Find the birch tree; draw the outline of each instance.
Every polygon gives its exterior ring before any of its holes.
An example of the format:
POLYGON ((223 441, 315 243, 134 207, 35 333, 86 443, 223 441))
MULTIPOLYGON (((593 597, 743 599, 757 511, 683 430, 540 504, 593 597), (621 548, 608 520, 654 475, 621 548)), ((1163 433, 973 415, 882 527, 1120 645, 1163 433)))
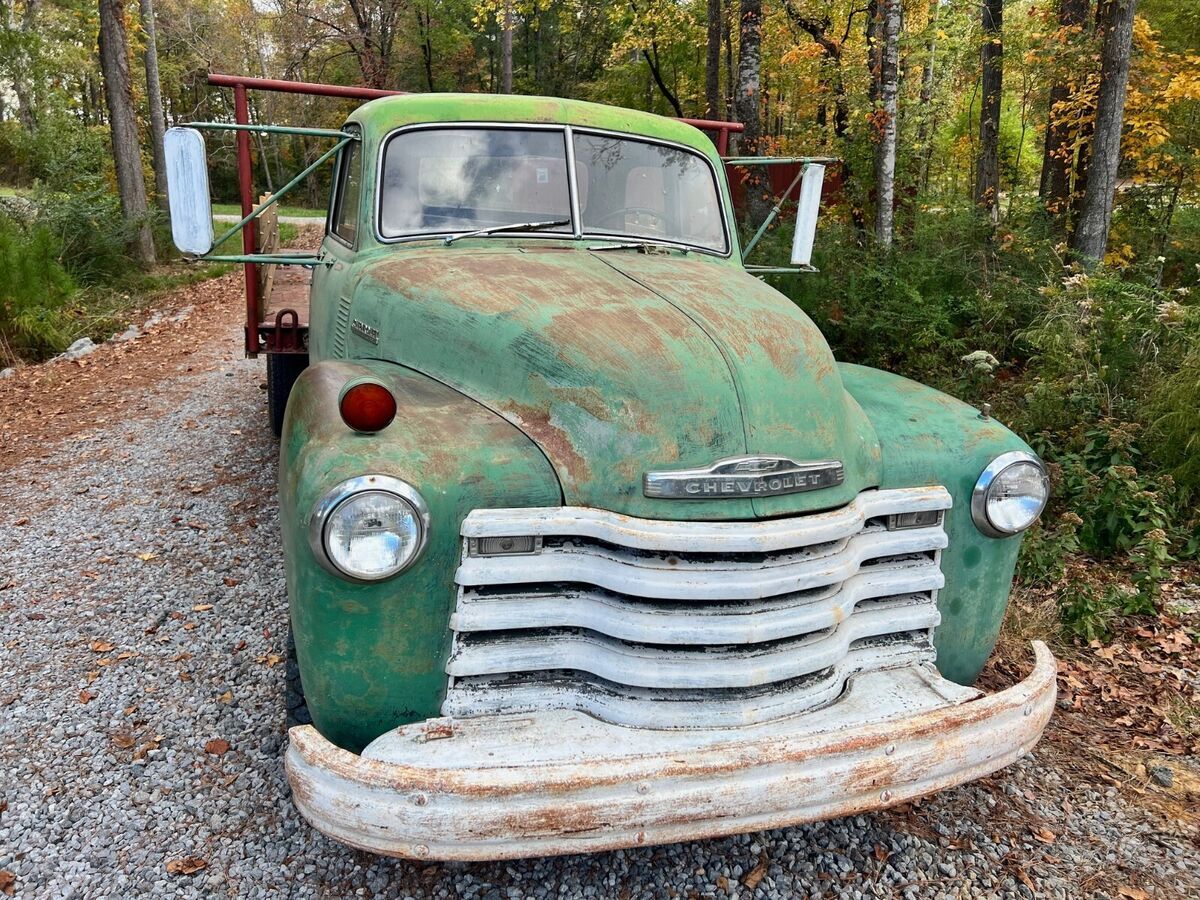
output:
MULTIPOLYGON (((759 154, 761 135, 761 49, 763 20, 761 0, 741 0, 739 10, 739 31, 740 37, 737 85, 734 100, 734 115, 744 126, 738 145, 738 153, 747 156, 759 154)), ((757 168, 750 173, 747 183, 747 204, 750 221, 756 224, 764 221, 770 210, 770 203, 764 195, 761 173, 757 168)))
POLYGON ((1092 263, 1102 260, 1107 244, 1118 172, 1126 95, 1129 74, 1136 0, 1108 0, 1110 7, 1103 39, 1100 81, 1087 182, 1079 217, 1073 237, 1073 248, 1081 258, 1092 263))
POLYGON ((99 49, 118 189, 123 214, 127 222, 136 229, 132 250, 135 259, 144 266, 152 265, 156 259, 153 238, 147 215, 147 204, 128 62, 129 49, 124 19, 124 0, 99 0, 99 49))
POLYGON ((886 249, 892 246, 894 234, 894 218, 899 66, 899 39, 901 27, 901 0, 878 0, 879 24, 882 32, 879 53, 879 91, 878 106, 873 117, 876 141, 875 154, 876 208, 875 230, 877 242, 886 249))

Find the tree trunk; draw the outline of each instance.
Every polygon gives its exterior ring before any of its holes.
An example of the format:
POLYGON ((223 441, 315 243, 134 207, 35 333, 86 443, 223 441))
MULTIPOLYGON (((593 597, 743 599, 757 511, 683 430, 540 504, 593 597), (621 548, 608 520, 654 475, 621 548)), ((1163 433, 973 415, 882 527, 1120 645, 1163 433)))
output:
POLYGON ((920 185, 922 193, 927 190, 932 158, 934 129, 934 112, 932 106, 934 93, 936 72, 935 61, 937 46, 938 22, 941 0, 930 0, 924 61, 920 94, 920 122, 918 130, 917 146, 920 162, 920 185))
POLYGON ((502 75, 501 93, 511 94, 513 85, 513 34, 512 11, 512 0, 505 0, 502 20, 501 41, 502 75))
POLYGON ((1088 169, 1088 181, 1079 219, 1073 238, 1074 250, 1086 261, 1097 262, 1103 258, 1107 243, 1120 160, 1120 149, 1127 84, 1129 76, 1133 25, 1137 0, 1112 0, 1103 42, 1099 94, 1097 99, 1096 120, 1091 145, 1091 158, 1088 169))
POLYGON ((707 0, 707 31, 705 80, 706 116, 714 120, 722 117, 722 108, 720 86, 720 64, 722 33, 722 0, 707 0))
POLYGON ((161 209, 167 212, 168 206, 165 155, 163 146, 165 127, 156 40, 155 14, 152 0, 139 0, 140 17, 146 40, 144 59, 147 89, 148 116, 151 136, 156 199, 161 209))
MULTIPOLYGON (((1047 209, 1054 214, 1065 212, 1069 202, 1071 163, 1070 120, 1056 111, 1055 106, 1070 99, 1070 88, 1066 78, 1058 77, 1052 85, 1049 97, 1049 108, 1039 193, 1047 209)), ((1059 8, 1059 26, 1062 31, 1076 27, 1085 26, 1088 16, 1090 0, 1061 0, 1059 8)))
POLYGON ((731 121, 735 119, 734 109, 735 95, 735 70, 733 53, 731 20, 733 0, 723 0, 727 5, 723 8, 722 21, 722 28, 725 57, 725 110, 726 108, 725 119, 731 121))
POLYGON ((869 0, 865 30, 867 43, 867 66, 870 77, 869 86, 869 98, 872 105, 876 104, 881 96, 882 58, 884 39, 884 5, 887 0, 869 0))
POLYGON ((999 136, 1002 93, 1002 55, 1003 51, 1002 34, 1003 0, 984 0, 982 12, 983 45, 981 51, 981 92, 979 141, 974 194, 975 201, 994 222, 998 217, 999 168, 999 136))
POLYGON ((147 215, 147 204, 128 64, 128 44, 124 21, 123 0, 99 0, 99 48, 106 100, 109 112, 110 132, 118 187, 123 214, 127 222, 137 229, 132 248, 134 258, 145 267, 155 262, 153 237, 147 215))
MULTIPOLYGON (((762 125, 760 121, 762 9, 761 0, 740 0, 739 19, 739 34, 740 38, 737 87, 734 98, 734 117, 745 127, 737 143, 737 154, 747 156, 759 155, 762 125)), ((769 213, 771 205, 765 191, 759 166, 751 170, 746 186, 747 206, 750 222, 761 224, 769 213)))
MULTIPOLYGON (((37 127, 37 116, 36 87, 34 83, 25 79, 27 74, 36 78, 36 74, 32 72, 34 60, 28 49, 39 29, 38 17, 42 0, 27 0, 21 21, 17 43, 14 48, 13 73, 13 92, 16 96, 18 108, 18 119, 23 129, 30 132, 37 127)), ((13 14, 11 5, 7 11, 10 20, 13 14)), ((14 29, 11 20, 7 25, 8 30, 14 29)))
POLYGON ((901 18, 901 0, 879 0, 879 10, 882 21, 882 40, 880 50, 879 104, 875 114, 876 139, 875 156, 876 212, 875 232, 878 243, 887 249, 892 246, 894 234, 895 179, 896 157, 899 61, 899 41, 901 18))

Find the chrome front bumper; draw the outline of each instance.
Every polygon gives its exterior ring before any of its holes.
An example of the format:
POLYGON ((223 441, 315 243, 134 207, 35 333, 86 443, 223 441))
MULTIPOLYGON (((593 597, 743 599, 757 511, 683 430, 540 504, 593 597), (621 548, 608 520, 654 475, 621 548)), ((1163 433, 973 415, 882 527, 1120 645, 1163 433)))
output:
POLYGON ((397 728, 374 741, 360 756, 334 746, 309 725, 290 729, 286 766, 297 808, 315 828, 344 843, 378 853, 418 859, 481 860, 586 852, 713 837, 838 817, 885 807, 987 775, 1025 755, 1040 738, 1056 702, 1056 663, 1045 644, 1034 642, 1035 667, 1018 685, 989 696, 946 682, 927 665, 868 672, 854 677, 843 697, 822 709, 749 727, 699 730, 656 730, 608 724, 583 713, 563 710, 457 719, 439 718, 397 728))

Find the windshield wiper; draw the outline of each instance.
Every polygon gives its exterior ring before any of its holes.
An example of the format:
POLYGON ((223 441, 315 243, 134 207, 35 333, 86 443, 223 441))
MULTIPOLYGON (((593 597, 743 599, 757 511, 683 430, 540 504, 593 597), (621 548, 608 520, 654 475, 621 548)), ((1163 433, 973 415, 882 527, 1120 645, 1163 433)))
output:
POLYGON ((541 230, 570 224, 570 219, 563 220, 517 223, 490 227, 468 232, 460 233, 447 236, 444 240, 444 245, 449 245, 458 239, 507 232, 521 232, 541 230))
POLYGON ((643 242, 628 242, 613 244, 594 245, 586 248, 590 251, 595 252, 629 249, 637 250, 642 253, 657 253, 668 254, 674 249, 686 254, 690 252, 690 248, 664 244, 653 242, 645 241, 643 242))

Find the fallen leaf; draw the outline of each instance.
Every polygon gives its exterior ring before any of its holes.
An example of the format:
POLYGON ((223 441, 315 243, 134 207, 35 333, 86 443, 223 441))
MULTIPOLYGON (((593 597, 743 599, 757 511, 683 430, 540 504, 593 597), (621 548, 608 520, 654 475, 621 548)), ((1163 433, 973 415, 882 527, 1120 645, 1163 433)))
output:
POLYGON ((1146 891, 1136 887, 1128 885, 1123 885, 1118 888, 1118 895, 1133 900, 1147 900, 1150 896, 1146 891))
POLYGON ((876 844, 873 851, 877 861, 882 862, 886 861, 889 856, 888 852, 882 845, 876 844))
POLYGON ((228 587, 234 587, 239 585, 240 581, 231 577, 226 576, 223 579, 224 584, 228 587))
POLYGON ((28 517, 22 517, 13 522, 14 526, 23 526, 28 525, 29 521, 28 517))
POLYGON ((15 883, 16 879, 14 874, 10 871, 6 870, 0 870, 0 892, 8 896, 13 896, 15 893, 15 883))
POLYGON ((1045 827, 1040 827, 1036 828, 1030 828, 1036 840, 1046 844, 1053 844, 1056 840, 1056 834, 1045 827))
POLYGON ((150 552, 137 553, 137 558, 144 562, 147 562, 156 558, 158 558, 158 554, 150 552))
POLYGON ((753 891, 763 879, 767 871, 768 865, 766 856, 764 854, 760 856, 758 864, 742 878, 742 884, 749 890, 753 891))
POLYGON ((135 745, 136 740, 132 733, 127 731, 123 731, 115 734, 111 738, 113 745, 120 749, 130 749, 135 745))
POLYGON ((192 875, 206 868, 208 864, 207 861, 199 857, 189 856, 181 859, 168 861, 166 868, 169 874, 176 875, 192 875))
POLYGON ((212 755, 221 756, 231 749, 230 743, 224 739, 210 739, 204 746, 205 752, 212 755))
POLYGON ((1028 888, 1033 895, 1037 897, 1037 887, 1023 867, 1019 866, 1015 867, 1017 878, 1021 881, 1024 886, 1028 888))
POLYGON ((204 612, 209 611, 213 609, 213 604, 209 604, 197 604, 192 607, 193 612, 204 612))
POLYGON ((283 657, 275 654, 269 654, 266 659, 266 665, 269 667, 273 667, 283 661, 283 657))
POLYGON ((90 648, 93 652, 100 653, 106 653, 115 649, 115 644, 102 640, 93 640, 90 644, 90 648))
POLYGON ((84 690, 79 692, 79 702, 82 704, 86 704, 96 698, 96 694, 84 690))
POLYGON ((233 699, 233 695, 231 690, 228 690, 218 696, 217 700, 223 704, 227 704, 231 703, 233 699))

